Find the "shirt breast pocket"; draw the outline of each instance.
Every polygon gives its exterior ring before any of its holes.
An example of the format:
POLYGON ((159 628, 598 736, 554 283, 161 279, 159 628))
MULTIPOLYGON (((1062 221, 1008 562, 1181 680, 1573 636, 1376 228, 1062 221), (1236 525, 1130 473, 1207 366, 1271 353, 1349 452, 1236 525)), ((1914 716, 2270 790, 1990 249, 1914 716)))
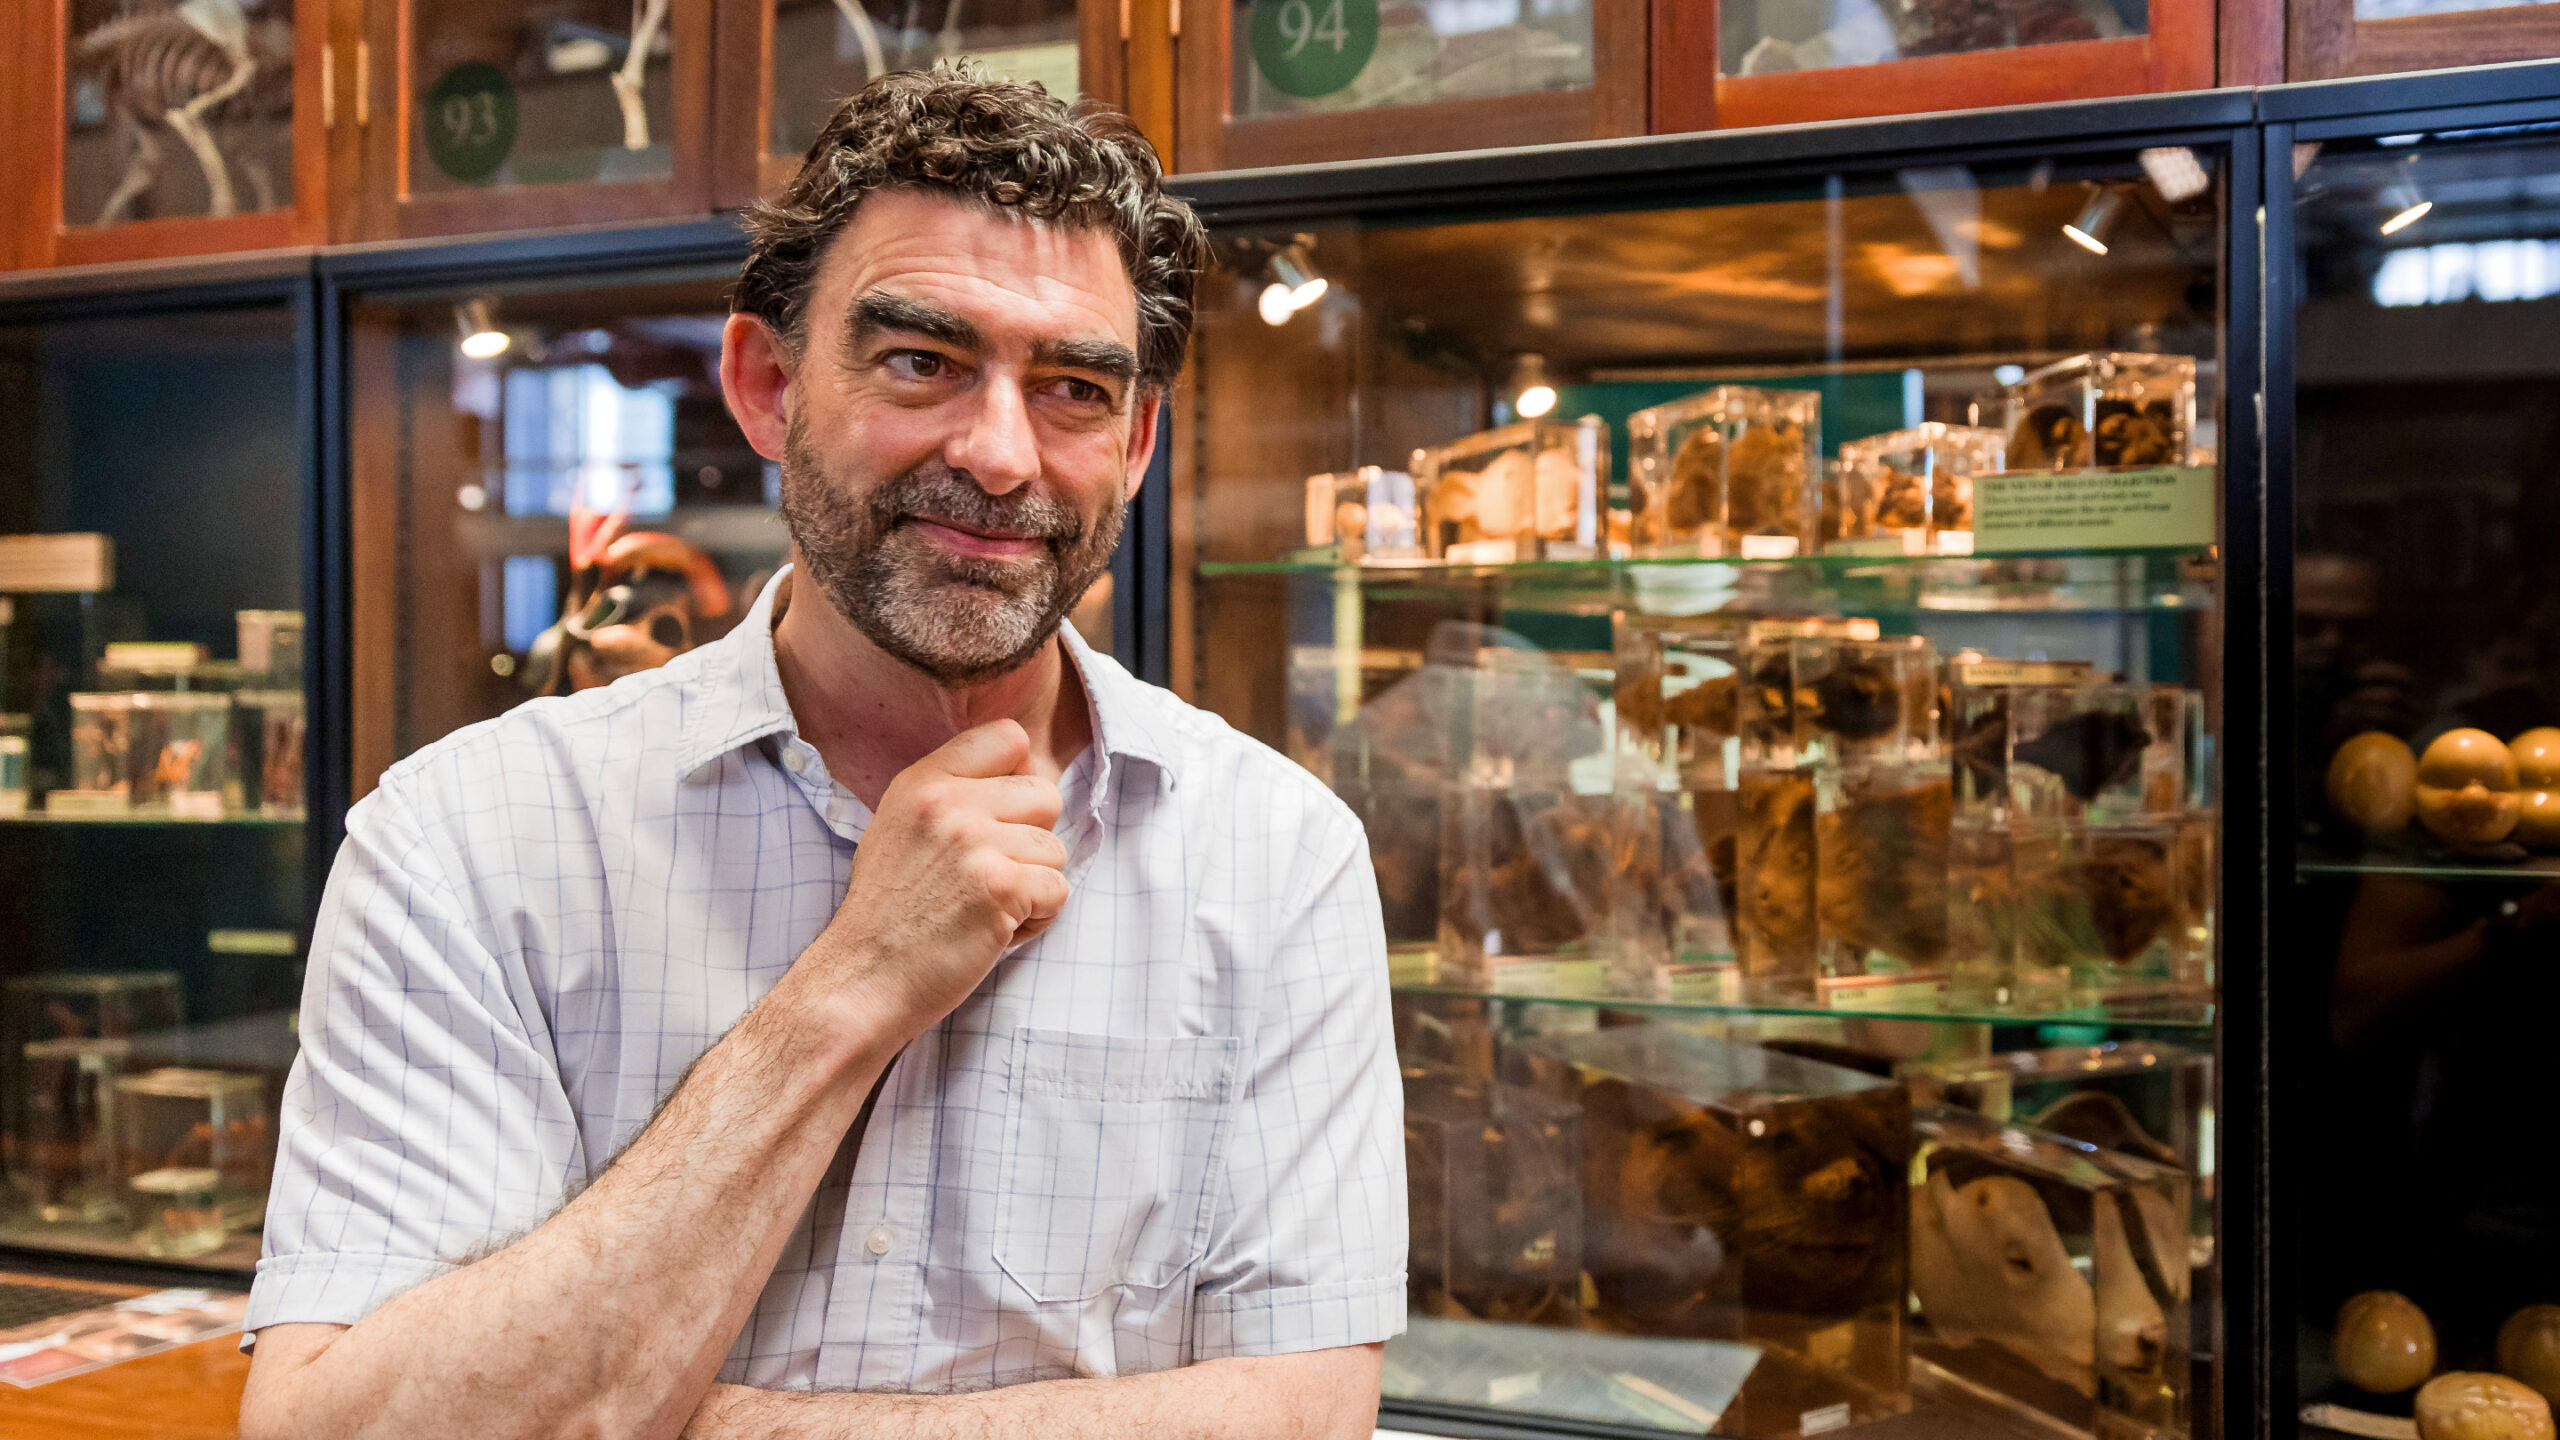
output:
POLYGON ((993 1256, 1001 1269, 1037 1303, 1089 1300, 1116 1286, 1163 1287, 1190 1269, 1206 1251, 1211 1213, 1209 1199, 1222 1156, 1243 1043, 1228 1037, 1113 1037, 1020 1027, 1014 1033, 1008 1077, 1004 1157, 993 1256))

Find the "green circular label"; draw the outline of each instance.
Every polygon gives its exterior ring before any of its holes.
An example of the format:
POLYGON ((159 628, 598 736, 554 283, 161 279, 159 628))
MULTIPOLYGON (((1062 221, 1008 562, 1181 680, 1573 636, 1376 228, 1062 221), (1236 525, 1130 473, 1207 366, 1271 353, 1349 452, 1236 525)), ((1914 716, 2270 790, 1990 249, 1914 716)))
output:
POLYGON ((437 168, 454 179, 470 182, 485 181, 497 171, 511 151, 517 132, 517 99, 511 82, 503 71, 487 62, 469 61, 448 69, 429 90, 422 115, 428 152, 437 168))
POLYGON ((1258 71, 1277 89, 1296 98, 1313 98, 1331 94, 1348 86, 1367 64, 1377 45, 1380 28, 1379 0, 1253 0, 1249 42, 1258 71))

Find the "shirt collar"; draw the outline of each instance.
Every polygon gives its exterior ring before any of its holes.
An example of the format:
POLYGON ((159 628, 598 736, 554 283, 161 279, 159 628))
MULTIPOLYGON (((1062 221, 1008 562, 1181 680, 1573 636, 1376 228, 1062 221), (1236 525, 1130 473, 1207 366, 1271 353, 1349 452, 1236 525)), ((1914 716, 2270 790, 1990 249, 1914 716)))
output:
MULTIPOLYGON (((797 728, 776 665, 772 636, 774 604, 796 567, 784 566, 768 583, 732 631, 701 649, 699 668, 689 682, 683 733, 676 760, 679 775, 689 779, 703 767, 741 747, 774 735, 797 737, 797 728)), ((1109 794, 1114 761, 1135 760, 1149 764, 1170 788, 1175 778, 1173 753, 1153 691, 1109 657, 1093 651, 1070 623, 1059 628, 1069 658, 1076 666, 1086 694, 1097 759, 1092 790, 1097 805, 1109 794)))

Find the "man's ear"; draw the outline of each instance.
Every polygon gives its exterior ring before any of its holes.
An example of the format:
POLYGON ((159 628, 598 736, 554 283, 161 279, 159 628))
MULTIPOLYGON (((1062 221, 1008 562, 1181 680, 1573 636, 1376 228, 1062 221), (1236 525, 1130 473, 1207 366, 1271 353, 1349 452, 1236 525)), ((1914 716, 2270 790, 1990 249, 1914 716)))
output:
POLYGON ((793 361, 779 338, 760 317, 733 312, 724 324, 720 376, 729 409, 751 447, 764 459, 782 460, 789 432, 793 361))
POLYGON ((1133 406, 1132 425, 1128 448, 1128 462, 1125 500, 1133 500, 1141 487, 1158 442, 1162 413, 1169 389, 1151 388, 1144 392, 1133 406))

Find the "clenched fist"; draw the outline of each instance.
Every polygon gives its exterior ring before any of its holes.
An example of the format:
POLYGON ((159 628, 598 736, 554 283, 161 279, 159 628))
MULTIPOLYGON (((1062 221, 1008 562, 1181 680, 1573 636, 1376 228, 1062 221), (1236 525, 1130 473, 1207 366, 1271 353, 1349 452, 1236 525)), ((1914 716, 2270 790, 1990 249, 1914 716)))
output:
POLYGON ((888 788, 857 851, 846 896, 817 946, 874 994, 888 998, 913 1034, 940 1020, 972 993, 1008 947, 1042 933, 1067 901, 1066 846, 1052 831, 1063 805, 1057 785, 1031 772, 1029 736, 1009 718, 966 730, 898 775, 888 788))

